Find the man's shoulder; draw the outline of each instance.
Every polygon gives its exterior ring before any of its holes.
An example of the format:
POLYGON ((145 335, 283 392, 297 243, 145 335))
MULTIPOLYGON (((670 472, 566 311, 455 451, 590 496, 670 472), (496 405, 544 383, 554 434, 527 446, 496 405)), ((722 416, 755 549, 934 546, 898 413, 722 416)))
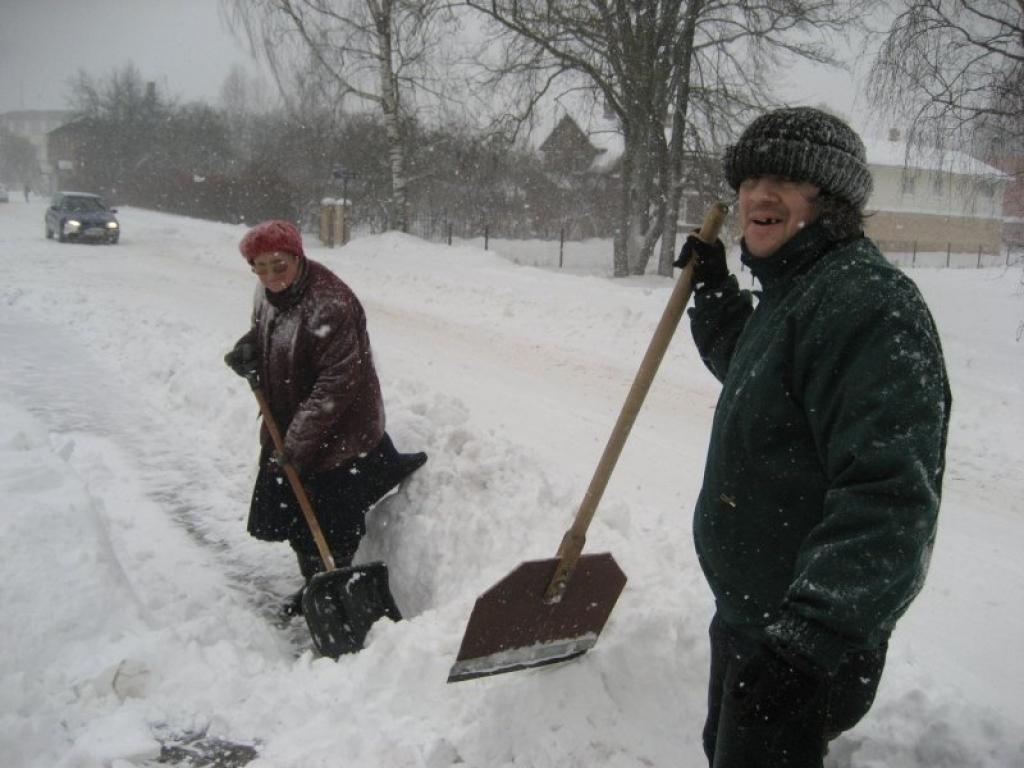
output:
POLYGON ((870 327, 879 317, 902 316, 922 322, 930 313, 916 284, 898 267, 890 263, 869 238, 862 237, 837 245, 825 255, 807 277, 809 282, 806 306, 818 322, 856 328, 870 327))
POLYGON ((829 256, 833 259, 842 260, 864 269, 880 269, 886 271, 899 271, 888 262, 872 239, 866 236, 863 236, 835 244, 829 252, 829 256))
POLYGON ((869 237, 862 237, 836 245, 822 261, 824 273, 835 289, 854 294, 875 295, 881 298, 897 294, 919 296, 916 285, 900 268, 889 261, 869 237))

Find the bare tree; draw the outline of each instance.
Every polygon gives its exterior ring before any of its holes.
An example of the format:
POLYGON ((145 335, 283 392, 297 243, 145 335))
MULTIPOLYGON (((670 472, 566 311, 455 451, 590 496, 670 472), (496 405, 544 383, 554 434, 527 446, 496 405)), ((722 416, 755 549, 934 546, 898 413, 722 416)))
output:
POLYGON ((980 153, 1024 152, 1024 0, 902 0, 901 8, 884 38, 871 69, 868 92, 874 104, 905 123, 909 144, 931 148, 973 150, 980 153))
POLYGON ((227 114, 236 116, 240 119, 268 113, 279 105, 270 90, 270 86, 258 75, 249 72, 239 65, 234 65, 224 80, 220 90, 220 105, 227 114))
POLYGON ((92 184, 111 195, 115 189, 123 191, 138 175, 138 169, 158 163, 165 148, 158 138, 177 105, 165 96, 154 81, 146 81, 134 64, 128 64, 100 79, 80 70, 69 83, 72 103, 93 162, 86 167, 85 173, 92 184))
POLYGON ((670 275, 679 200, 687 174, 687 159, 729 137, 748 111, 771 103, 770 71, 787 53, 830 64, 833 60, 821 42, 808 41, 807 33, 835 31, 855 22, 856 10, 843 0, 793 0, 737 3, 720 0, 634 0, 628 3, 593 0, 554 2, 547 0, 469 0, 465 3, 508 32, 496 61, 490 65, 495 78, 517 78, 523 101, 513 120, 528 120, 541 100, 555 92, 584 94, 614 114, 623 138, 621 221, 615 243, 614 274, 643 274, 659 238, 663 241, 658 272, 670 275))
POLYGON ((278 122, 276 118, 281 106, 273 90, 273 86, 259 77, 236 65, 231 69, 221 85, 219 96, 220 107, 230 133, 236 157, 244 162, 251 163, 257 160, 257 152, 265 140, 266 135, 271 132, 270 128, 278 122))
POLYGON ((408 155, 402 128, 404 115, 412 109, 418 94, 436 94, 442 90, 442 82, 431 74, 433 64, 441 54, 441 27, 448 19, 444 0, 222 0, 235 23, 244 28, 254 49, 260 51, 270 65, 286 103, 295 106, 289 99, 288 74, 297 68, 309 74, 311 63, 325 88, 325 96, 340 110, 348 105, 357 110, 368 105, 381 111, 387 136, 391 182, 389 225, 406 231, 408 225, 406 164, 408 155))

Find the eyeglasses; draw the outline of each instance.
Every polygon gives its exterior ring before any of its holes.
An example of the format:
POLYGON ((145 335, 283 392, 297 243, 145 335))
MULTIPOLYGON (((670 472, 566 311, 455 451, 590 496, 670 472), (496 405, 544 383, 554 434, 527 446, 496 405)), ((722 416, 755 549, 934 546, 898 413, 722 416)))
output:
POLYGON ((250 267, 252 272, 259 276, 263 276, 269 273, 276 275, 282 274, 287 270, 291 263, 291 259, 283 259, 270 262, 264 266, 264 264, 258 265, 254 264, 250 267))

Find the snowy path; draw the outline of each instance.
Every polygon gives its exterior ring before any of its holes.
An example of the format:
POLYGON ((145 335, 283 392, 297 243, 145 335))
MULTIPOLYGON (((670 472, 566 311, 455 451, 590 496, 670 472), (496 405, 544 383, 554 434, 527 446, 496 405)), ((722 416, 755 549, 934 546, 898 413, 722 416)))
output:
MULTIPOLYGON (((151 623, 171 627, 224 601, 235 603, 235 610, 247 611, 255 607, 273 619, 274 600, 265 576, 237 556, 209 525, 214 519, 237 523, 236 502, 220 490, 222 477, 188 451, 187 441, 153 418, 140 393, 125 390, 114 372, 104 368, 61 329, 11 319, 0 311, 0 346, 4 351, 4 366, 0 378, 0 401, 18 404, 45 425, 63 457, 83 482, 88 495, 97 502, 97 518, 124 579, 124 584, 151 623)), ((55 547, 52 552, 37 554, 58 568, 66 553, 55 547)))

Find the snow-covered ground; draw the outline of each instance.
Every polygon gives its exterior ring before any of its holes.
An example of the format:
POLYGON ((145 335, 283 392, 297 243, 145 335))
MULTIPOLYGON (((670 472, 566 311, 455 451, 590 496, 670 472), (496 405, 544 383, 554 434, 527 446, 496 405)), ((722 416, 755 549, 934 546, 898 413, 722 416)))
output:
MULTIPOLYGON (((519 266, 513 244, 447 247, 396 234, 359 239, 343 249, 308 249, 346 279, 365 303, 393 436, 401 450, 427 450, 431 460, 401 491, 374 510, 359 560, 386 558, 405 622, 378 622, 363 653, 333 661, 313 657, 302 620, 282 629, 274 620, 278 601, 300 583, 289 548, 250 540, 244 528, 256 454, 257 411, 247 386, 222 364, 222 356, 248 324, 254 280, 235 248, 243 228, 124 208, 120 246, 65 245, 43 239, 43 202, 0 205, 0 605, 0 764, 14 768, 128 768, 174 759, 168 746, 191 738, 253 747, 255 768, 336 766, 401 767, 700 766, 711 599, 693 555, 690 525, 718 385, 700 364, 684 327, 673 342, 591 527, 586 552, 611 551, 630 579, 595 649, 567 664, 448 685, 445 681, 476 597, 524 560, 552 557, 575 512, 671 288, 663 277, 620 280, 519 266)), ((877 703, 862 725, 836 742, 828 766, 1024 766, 1024 560, 1024 465, 1024 347, 1016 340, 1024 309, 1018 268, 911 270, 938 319, 952 376, 954 411, 938 544, 926 588, 896 631, 877 703)))

